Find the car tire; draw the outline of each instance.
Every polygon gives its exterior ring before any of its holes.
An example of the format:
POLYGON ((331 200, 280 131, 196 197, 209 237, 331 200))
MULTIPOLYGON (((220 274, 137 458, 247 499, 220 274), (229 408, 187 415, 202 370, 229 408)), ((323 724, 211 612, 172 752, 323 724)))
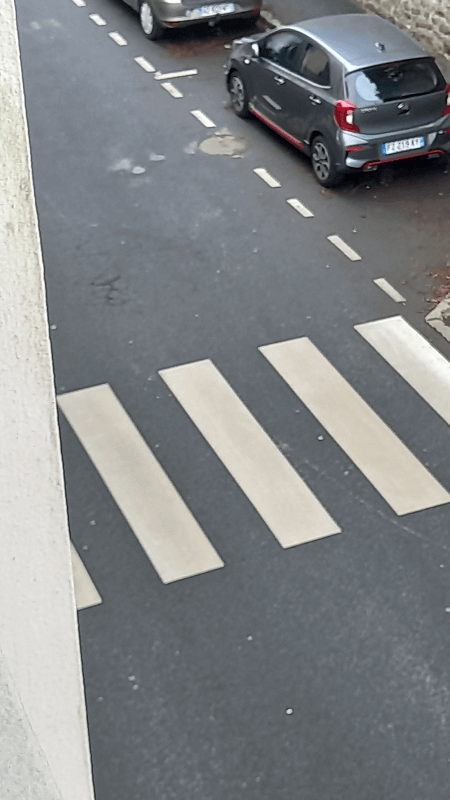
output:
POLYGON ((229 77, 228 88, 233 109, 238 117, 243 118, 247 118, 250 116, 250 112, 248 104, 248 96, 245 84, 239 72, 234 70, 229 77))
POLYGON ((334 186, 341 182, 343 175, 338 172, 330 147, 325 138, 318 134, 313 140, 311 147, 311 160, 314 173, 316 180, 324 187, 329 187, 334 186))
POLYGON ((163 36, 164 30, 161 24, 157 18, 152 7, 152 6, 148 0, 143 0, 140 5, 139 11, 141 27, 144 34, 149 40, 157 40, 163 36))

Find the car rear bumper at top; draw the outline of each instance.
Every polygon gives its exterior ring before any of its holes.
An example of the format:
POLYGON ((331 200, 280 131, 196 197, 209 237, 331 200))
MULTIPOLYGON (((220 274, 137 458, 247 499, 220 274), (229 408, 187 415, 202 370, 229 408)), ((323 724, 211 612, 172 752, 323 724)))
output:
MULTIPOLYGON (((234 9, 232 12, 216 14, 198 17, 196 15, 201 7, 210 7, 212 4, 206 1, 202 4, 201 0, 195 3, 190 3, 188 7, 180 3, 167 4, 158 2, 158 0, 154 0, 153 7, 158 20, 164 28, 174 28, 190 26, 194 24, 203 23, 216 24, 223 20, 255 18, 260 12, 261 4, 260 0, 252 0, 249 2, 234 3, 234 9)), ((226 4, 221 2, 213 3, 214 6, 226 4)))
POLYGON ((439 155, 450 154, 450 118, 446 117, 440 124, 434 124, 432 131, 428 125, 426 129, 398 132, 394 135, 365 137, 354 134, 343 134, 342 147, 345 153, 343 160, 346 169, 368 171, 376 169, 386 163, 422 157, 439 157, 439 155), (409 139, 422 136, 425 140, 424 147, 410 149, 387 155, 382 155, 381 146, 385 143, 409 139))

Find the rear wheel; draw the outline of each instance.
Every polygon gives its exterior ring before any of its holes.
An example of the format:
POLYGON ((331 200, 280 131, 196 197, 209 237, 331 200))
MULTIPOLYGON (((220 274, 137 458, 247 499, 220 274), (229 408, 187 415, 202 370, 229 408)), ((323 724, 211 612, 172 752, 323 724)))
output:
POLYGON ((250 115, 248 104, 248 96, 244 81, 238 72, 234 71, 230 76, 228 88, 232 105, 235 112, 240 118, 248 118, 250 115))
POLYGON ((323 136, 319 135, 314 138, 311 149, 311 160, 314 173, 317 180, 322 186, 327 187, 337 185, 342 179, 342 173, 338 173, 331 150, 327 142, 323 136))
POLYGON ((161 24, 157 18, 150 3, 146 0, 143 0, 140 5, 140 11, 139 9, 141 27, 146 37, 151 40, 155 40, 162 37, 164 30, 161 24))

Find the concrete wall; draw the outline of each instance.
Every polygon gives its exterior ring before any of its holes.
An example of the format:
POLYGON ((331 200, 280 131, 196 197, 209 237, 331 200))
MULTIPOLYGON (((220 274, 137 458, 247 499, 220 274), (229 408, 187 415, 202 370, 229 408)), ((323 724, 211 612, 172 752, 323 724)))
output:
POLYGON ((358 0, 360 6, 366 10, 379 14, 397 25, 406 29, 432 56, 440 55, 445 58, 450 66, 450 0, 358 0))
POLYGON ((0 0, 0 467, 0 797, 5 800, 93 800, 93 794, 66 510, 58 433, 41 252, 34 196, 15 16, 14 0, 0 0))

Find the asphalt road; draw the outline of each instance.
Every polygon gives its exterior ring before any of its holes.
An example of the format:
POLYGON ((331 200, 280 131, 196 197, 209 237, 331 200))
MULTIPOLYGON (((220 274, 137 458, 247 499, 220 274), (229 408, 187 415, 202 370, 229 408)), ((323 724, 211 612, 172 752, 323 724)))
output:
MULTIPOLYGON (((450 490, 448 424, 354 331, 354 325, 400 314, 447 358, 449 344, 424 323, 431 280, 427 274, 448 261, 448 174, 433 163, 398 170, 394 176, 356 178, 334 191, 319 188, 305 159, 256 121, 240 121, 230 109, 223 79, 224 48, 242 29, 174 33, 158 44, 145 41, 135 14, 118 0, 89 0, 81 9, 69 0, 16 0, 36 194, 44 256, 57 394, 108 383, 226 566, 164 585, 64 415, 60 419, 71 537, 103 601, 79 614, 92 754, 97 800, 227 800, 244 797, 250 800, 448 800, 449 742, 450 506, 446 504, 399 516, 257 349, 306 335, 443 486, 450 490), (159 375, 158 371, 209 358, 343 532, 294 547, 283 548, 159 375), (196 68, 196 76, 172 80, 184 97, 175 99, 133 60, 142 55, 163 73, 196 68), (205 154, 199 146, 219 133, 235 136, 238 157, 205 154), (384 276, 407 300, 400 306, 372 282, 384 276), (326 238, 336 233, 362 257, 352 262, 326 238), (315 216, 306 220, 285 202, 297 197, 315 216), (263 167, 281 183, 271 189, 252 170, 263 167), (205 128, 190 112, 199 108, 217 127, 205 128), (128 42, 122 48, 107 36, 117 30, 128 42), (88 16, 98 12, 108 24, 99 28, 88 16)), ((267 6, 281 21, 351 8, 349 4, 300 3, 267 6)))

